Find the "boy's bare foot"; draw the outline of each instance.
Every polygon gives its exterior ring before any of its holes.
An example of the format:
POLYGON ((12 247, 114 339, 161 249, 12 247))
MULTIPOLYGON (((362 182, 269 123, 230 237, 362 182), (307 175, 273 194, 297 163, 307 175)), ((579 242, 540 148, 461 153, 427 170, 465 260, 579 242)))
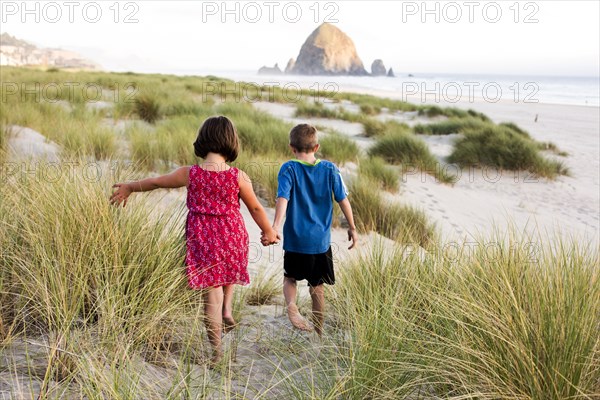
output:
POLYGON ((233 317, 225 317, 224 315, 223 320, 223 331, 225 334, 229 332, 236 327, 237 324, 233 317))
POLYGON ((318 316, 313 314, 312 318, 311 318, 314 328, 315 331, 319 337, 322 337, 323 326, 323 322, 321 317, 318 316))
POLYGON ((290 304, 287 308, 288 317, 290 321, 294 327, 300 330, 309 332, 313 330, 307 320, 300 314, 298 309, 295 304, 290 304))

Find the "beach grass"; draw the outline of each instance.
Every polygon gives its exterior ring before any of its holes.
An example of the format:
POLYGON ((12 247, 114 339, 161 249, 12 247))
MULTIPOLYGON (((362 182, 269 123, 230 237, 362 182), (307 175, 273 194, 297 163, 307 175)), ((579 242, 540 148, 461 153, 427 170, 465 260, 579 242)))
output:
POLYGON ((382 158, 376 157, 372 157, 361 159, 359 165, 359 174, 378 182, 382 189, 393 193, 398 191, 400 184, 400 174, 396 169, 385 162, 382 158))
POLYGON ((3 162, 5 160, 8 149, 9 129, 7 125, 5 123, 1 117, 0 120, 0 162, 3 162))
POLYGON ((350 199, 355 216, 358 230, 364 233, 371 231, 375 231, 388 238, 403 243, 415 244, 425 247, 429 246, 435 239, 437 234, 435 228, 423 211, 408 205, 387 201, 380 190, 378 183, 364 176, 360 176, 352 181, 349 186, 350 199))
POLYGON ((292 127, 292 124, 287 123, 255 109, 249 103, 243 103, 227 102, 216 107, 216 112, 220 114, 225 115, 233 121, 236 127, 240 137, 242 148, 242 152, 249 152, 253 154, 276 154, 286 157, 289 155, 289 133, 292 127))
POLYGON ((360 108, 361 113, 365 115, 372 116, 380 114, 381 110, 381 108, 375 105, 375 106, 368 104, 362 104, 361 103, 360 108))
POLYGON ((491 120, 484 114, 471 109, 465 110, 453 107, 440 107, 435 105, 433 106, 422 106, 419 110, 419 115, 424 115, 431 118, 441 116, 445 116, 449 118, 456 118, 460 119, 467 118, 475 118, 480 120, 484 122, 491 122, 491 120))
POLYGON ((415 133, 419 134, 440 135, 444 135, 462 133, 467 130, 472 129, 481 129, 490 125, 491 124, 480 119, 471 117, 467 117, 465 118, 451 118, 445 121, 428 124, 419 124, 414 126, 415 133))
POLYGON ((351 327, 351 338, 339 344, 342 356, 354 369, 345 389, 351 393, 350 398, 432 398, 539 399, 593 398, 597 392, 599 343, 596 332, 599 323, 600 287, 597 268, 598 252, 577 243, 523 236, 514 232, 509 236, 492 235, 471 245, 456 243, 451 254, 442 246, 421 256, 413 248, 399 247, 391 250, 376 246, 370 253, 345 266, 332 296, 335 310, 343 325, 351 327))
POLYGON ((402 165, 406 170, 415 168, 432 176, 441 182, 448 183, 453 183, 453 178, 431 153, 426 143, 413 134, 400 131, 382 136, 378 138, 373 146, 369 150, 369 155, 382 158, 389 163, 402 165))
POLYGON ((135 99, 134 108, 135 112, 139 118, 147 122, 152 124, 162 117, 162 112, 161 106, 159 102, 156 97, 148 94, 144 94, 139 96, 135 99))
POLYGON ((117 149, 114 133, 101 124, 102 115, 86 109, 84 106, 78 106, 68 109, 60 105, 49 103, 38 103, 27 102, 23 103, 6 103, 5 120, 7 125, 15 125, 28 127, 41 133, 49 139, 62 146, 65 152, 73 156, 91 156, 98 160, 108 158, 114 155, 117 149))
POLYGON ((245 295, 245 300, 248 305, 255 306, 270 304, 276 296, 280 295, 281 289, 281 277, 276 273, 268 273, 263 267, 252 280, 254 284, 244 291, 245 295))
MULTIPOLYGON (((410 221, 408 211, 397 212, 379 193, 376 183, 352 182, 351 199, 361 230, 373 225, 399 239, 398 246, 382 245, 340 267, 336 285, 327 289, 330 306, 325 342, 316 346, 290 331, 273 329, 264 337, 254 336, 253 358, 274 378, 228 373, 236 365, 234 360, 224 362, 217 377, 203 368, 207 352, 202 324, 202 303, 198 292, 187 290, 183 270, 182 210, 155 210, 156 200, 137 197, 123 210, 107 205, 110 182, 134 178, 140 172, 106 168, 106 181, 87 180, 81 166, 57 182, 45 182, 42 176, 27 175, 22 182, 0 186, 0 328, 2 349, 23 348, 28 361, 25 365, 13 358, 3 368, 13 374, 29 374, 48 398, 67 391, 93 398, 177 398, 181 396, 264 396, 275 393, 292 398, 359 398, 394 399, 417 398, 543 399, 592 398, 597 390, 598 375, 600 287, 597 250, 578 241, 568 242, 511 234, 447 246, 431 232, 427 243, 416 233, 423 222, 410 221), (318 351, 321 356, 304 357, 305 352, 318 351), (39 352, 37 342, 43 342, 47 351, 39 352)), ((237 312, 244 316, 243 304, 256 297, 258 303, 268 303, 278 284, 267 277, 256 282, 258 295, 238 294, 237 312)), ((232 340, 228 352, 248 345, 242 335, 232 340)))
POLYGON ((364 115, 351 112, 346 110, 341 106, 334 108, 327 107, 324 103, 319 101, 309 102, 303 100, 295 103, 296 108, 295 113, 295 117, 310 117, 334 119, 342 120, 350 122, 361 122, 364 115))
POLYGON ((277 195, 278 181, 277 179, 280 167, 286 160, 279 155, 274 153, 270 154, 263 154, 254 156, 246 154, 242 154, 232 165, 240 169, 246 173, 250 179, 252 183, 254 191, 258 197, 266 202, 266 206, 271 207, 275 206, 277 195))
POLYGON ((330 131, 325 135, 321 135, 319 140, 320 148, 319 152, 323 158, 324 158, 340 165, 352 161, 352 162, 356 161, 360 153, 360 150, 357 144, 351 139, 338 132, 330 131))
POLYGON ((365 106, 372 107, 375 109, 386 109, 389 111, 414 111, 418 110, 418 106, 404 101, 364 94, 341 92, 337 92, 329 97, 339 100, 347 100, 359 106, 365 106))
POLYGON ((386 124, 379 120, 372 118, 365 118, 362 123, 363 125, 363 132, 366 137, 373 137, 383 135, 386 131, 386 124))
POLYGON ((546 178, 554 178, 559 175, 569 175, 568 169, 562 162, 546 158, 539 154, 539 145, 535 142, 507 127, 499 126, 489 126, 479 130, 465 131, 463 137, 457 140, 453 151, 447 161, 463 166, 472 165, 480 165, 509 170, 527 170, 546 178))
POLYGON ((391 120, 387 121, 382 121, 372 118, 364 118, 362 122, 363 126, 364 134, 367 137, 372 137, 381 136, 389 134, 401 133, 410 132, 410 127, 404 123, 399 122, 391 120))

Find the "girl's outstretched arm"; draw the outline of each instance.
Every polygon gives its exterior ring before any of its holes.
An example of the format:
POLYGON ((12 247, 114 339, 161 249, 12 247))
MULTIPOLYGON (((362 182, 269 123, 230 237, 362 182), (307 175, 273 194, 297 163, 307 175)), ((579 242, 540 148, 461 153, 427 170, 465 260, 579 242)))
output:
POLYGON ((171 173, 164 175, 145 179, 138 181, 123 183, 118 183, 112 186, 118 189, 113 192, 110 198, 110 203, 119 205, 123 202, 123 208, 126 204, 128 198, 132 192, 142 192, 154 190, 160 188, 177 188, 187 186, 189 181, 189 171, 190 167, 180 167, 171 173))
POLYGON ((240 170, 239 180, 240 194, 241 199, 247 207, 252 217, 261 230, 262 231, 264 240, 269 244, 278 243, 279 239, 276 232, 272 227, 268 219, 266 212, 258 200, 253 190, 251 181, 247 174, 240 170))

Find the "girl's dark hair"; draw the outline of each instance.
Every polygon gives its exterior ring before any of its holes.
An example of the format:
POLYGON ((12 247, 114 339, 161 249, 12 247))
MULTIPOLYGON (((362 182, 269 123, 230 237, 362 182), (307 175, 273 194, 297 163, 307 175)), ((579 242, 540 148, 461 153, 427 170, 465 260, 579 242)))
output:
POLYGON ((197 138, 194 144, 194 150, 197 157, 206 158, 207 154, 211 152, 220 154, 229 162, 235 161, 238 156, 240 147, 238 135, 234 125, 226 116, 215 116, 205 120, 199 130, 197 138))

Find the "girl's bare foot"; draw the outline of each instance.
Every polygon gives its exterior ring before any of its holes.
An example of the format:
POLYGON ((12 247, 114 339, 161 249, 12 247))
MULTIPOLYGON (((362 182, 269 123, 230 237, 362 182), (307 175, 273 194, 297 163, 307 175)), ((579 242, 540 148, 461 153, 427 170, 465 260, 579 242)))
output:
POLYGON ((221 361, 223 357, 223 351, 220 349, 215 349, 209 362, 208 363, 208 368, 213 369, 217 367, 217 366, 221 361))
POLYGON ((236 327, 237 324, 233 317, 229 317, 223 316, 223 332, 226 333, 227 333, 236 327))
POLYGON ((307 320, 300 314, 298 309, 295 304, 290 304, 287 308, 288 317, 290 321, 294 327, 300 330, 309 332, 313 330, 307 320))

